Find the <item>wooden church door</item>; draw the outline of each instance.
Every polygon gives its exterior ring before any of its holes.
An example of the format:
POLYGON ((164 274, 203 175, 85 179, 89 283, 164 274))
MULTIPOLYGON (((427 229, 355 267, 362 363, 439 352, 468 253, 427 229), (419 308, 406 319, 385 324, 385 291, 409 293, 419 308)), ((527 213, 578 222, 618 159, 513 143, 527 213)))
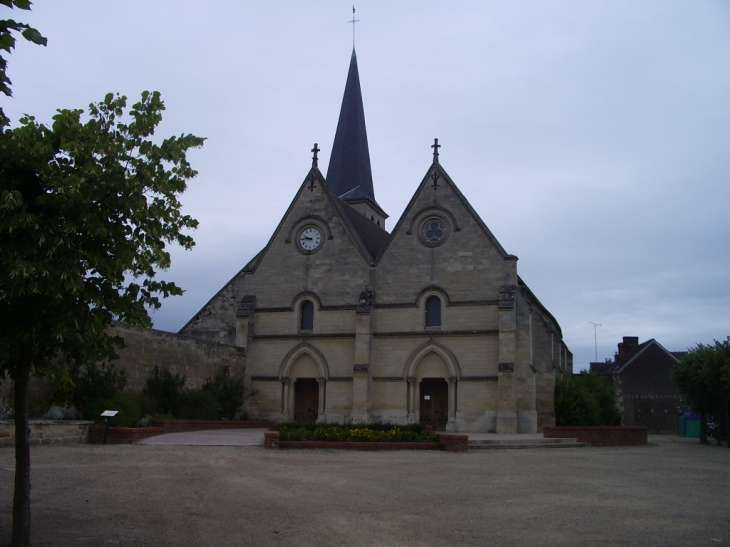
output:
POLYGON ((444 430, 448 420, 448 382, 442 378, 424 378, 420 384, 420 422, 427 425, 431 425, 438 430, 444 430))
POLYGON ((294 398, 295 421, 301 421, 312 422, 316 421, 318 417, 319 395, 319 384, 317 380, 312 378, 300 378, 295 381, 294 398))

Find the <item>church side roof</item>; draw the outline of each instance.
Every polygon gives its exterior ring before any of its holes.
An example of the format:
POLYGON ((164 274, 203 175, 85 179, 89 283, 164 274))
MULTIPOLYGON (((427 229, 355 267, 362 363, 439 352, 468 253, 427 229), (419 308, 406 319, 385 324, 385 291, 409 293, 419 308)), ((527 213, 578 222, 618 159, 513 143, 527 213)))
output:
POLYGON ((330 160, 326 178, 327 184, 332 192, 339 197, 359 188, 357 194, 359 199, 369 199, 376 203, 375 200, 363 105, 356 54, 353 48, 351 60, 330 160))
POLYGON ((362 242, 365 246, 372 257, 371 263, 385 246, 390 238, 390 234, 363 215, 345 203, 342 209, 344 213, 349 219, 353 227, 359 235, 362 242))
POLYGON ((555 318, 540 301, 534 294, 530 288, 526 284, 518 274, 518 283, 520 287, 523 287, 528 294, 533 304, 540 308, 542 312, 546 315, 552 320, 554 324, 558 334, 561 338, 563 337, 561 328, 558 322, 555 318))

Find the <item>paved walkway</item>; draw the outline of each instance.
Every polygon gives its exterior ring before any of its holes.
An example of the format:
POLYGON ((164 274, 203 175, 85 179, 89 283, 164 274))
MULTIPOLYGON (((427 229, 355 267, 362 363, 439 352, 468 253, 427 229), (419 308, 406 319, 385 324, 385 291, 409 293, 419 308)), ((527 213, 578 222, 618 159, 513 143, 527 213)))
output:
MULTIPOLYGON (((138 444, 157 445, 202 446, 263 446, 265 428, 250 429, 209 430, 203 431, 165 434, 141 440, 138 444)), ((535 434, 507 434, 485 433, 474 433, 466 432, 470 440, 530 440, 543 439, 543 435, 539 433, 535 434)))
POLYGON ((141 441, 137 444, 154 445, 204 446, 263 446, 265 428, 254 428, 248 429, 207 430, 203 431, 175 433, 170 433, 148 438, 141 441))

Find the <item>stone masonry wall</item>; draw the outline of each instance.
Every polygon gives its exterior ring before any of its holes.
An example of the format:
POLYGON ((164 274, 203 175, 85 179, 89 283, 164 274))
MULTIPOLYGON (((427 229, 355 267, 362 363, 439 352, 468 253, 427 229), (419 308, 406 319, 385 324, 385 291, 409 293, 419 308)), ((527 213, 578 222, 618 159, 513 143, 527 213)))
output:
POLYGON ((228 365, 234 375, 243 375, 246 365, 245 352, 240 348, 199 340, 161 331, 137 328, 119 324, 114 327, 114 333, 124 337, 127 347, 119 351, 120 359, 116 362, 127 371, 127 383, 126 390, 133 392, 141 392, 156 366, 187 377, 186 387, 194 388, 199 387, 209 378, 213 376, 219 367, 228 365))

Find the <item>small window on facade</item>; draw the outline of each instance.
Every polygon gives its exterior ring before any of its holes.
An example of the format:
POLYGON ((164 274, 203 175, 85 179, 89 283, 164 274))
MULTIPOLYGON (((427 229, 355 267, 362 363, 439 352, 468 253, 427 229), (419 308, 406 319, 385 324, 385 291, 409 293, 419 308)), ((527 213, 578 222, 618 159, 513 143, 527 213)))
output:
POLYGON ((426 301, 426 327, 437 327, 441 326, 441 303, 440 299, 436 296, 430 296, 426 301))
POLYGON ((314 306, 312 302, 306 299, 301 306, 300 329, 303 330, 313 330, 314 306))

